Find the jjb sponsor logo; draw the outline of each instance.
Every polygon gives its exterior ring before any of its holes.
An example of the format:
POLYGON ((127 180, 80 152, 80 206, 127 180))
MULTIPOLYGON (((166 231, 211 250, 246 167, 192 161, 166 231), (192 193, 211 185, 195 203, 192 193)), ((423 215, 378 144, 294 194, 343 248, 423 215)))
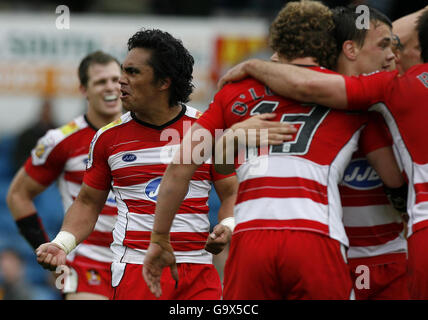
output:
POLYGON ((376 188, 382 186, 382 182, 376 172, 368 163, 366 159, 353 159, 345 170, 343 181, 343 184, 349 187, 354 189, 367 190, 376 188))
POLYGON ((137 158, 137 156, 135 154, 129 153, 127 154, 126 154, 122 156, 122 160, 126 162, 132 162, 136 160, 137 158))
POLYGON ((157 201, 157 197, 159 192, 159 188, 161 181, 161 179, 163 178, 160 177, 150 180, 146 186, 144 191, 146 196, 151 200, 155 202, 157 201))
MULTIPOLYGON (((147 198, 152 201, 157 202, 158 192, 159 194, 159 189, 161 181, 162 178, 160 176, 149 181, 146 186, 144 190, 144 192, 147 198)), ((189 193, 189 190, 188 190, 185 197, 186 198, 189 193)))

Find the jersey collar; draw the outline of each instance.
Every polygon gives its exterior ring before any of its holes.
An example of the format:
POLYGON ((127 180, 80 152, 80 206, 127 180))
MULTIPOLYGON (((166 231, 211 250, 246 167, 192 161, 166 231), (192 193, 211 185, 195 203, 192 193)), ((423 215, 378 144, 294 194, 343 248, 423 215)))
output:
POLYGON ((181 105, 182 109, 178 115, 174 118, 166 123, 159 126, 148 123, 141 120, 137 118, 134 112, 131 112, 131 115, 133 119, 134 120, 138 123, 142 125, 153 129, 160 130, 161 130, 171 125, 176 122, 185 114, 186 110, 186 105, 182 104, 181 105))

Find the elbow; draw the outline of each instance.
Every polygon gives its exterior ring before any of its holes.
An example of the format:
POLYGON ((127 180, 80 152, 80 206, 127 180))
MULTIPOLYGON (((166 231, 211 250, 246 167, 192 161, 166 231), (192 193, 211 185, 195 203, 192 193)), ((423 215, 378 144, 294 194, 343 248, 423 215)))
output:
POLYGON ((16 192, 12 191, 14 190, 9 189, 9 190, 6 197, 6 203, 9 208, 11 208, 11 207, 15 201, 15 200, 17 196, 16 192))

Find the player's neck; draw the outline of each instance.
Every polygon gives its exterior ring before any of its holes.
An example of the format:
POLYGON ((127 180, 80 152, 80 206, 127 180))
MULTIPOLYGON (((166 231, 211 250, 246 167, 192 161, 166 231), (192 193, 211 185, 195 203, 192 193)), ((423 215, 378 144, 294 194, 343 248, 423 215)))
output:
POLYGON ((337 65, 337 69, 336 71, 341 74, 349 76, 355 76, 359 74, 356 69, 356 64, 349 60, 342 54, 340 54, 338 60, 337 65))
POLYGON ((315 58, 309 57, 306 57, 302 58, 298 58, 291 60, 288 61, 288 63, 302 65, 314 65, 318 66, 319 65, 316 61, 315 58))
POLYGON ((88 108, 88 113, 87 111, 86 116, 88 120, 95 128, 99 129, 112 122, 119 118, 122 114, 123 113, 120 113, 112 115, 102 115, 98 113, 94 110, 90 108, 88 108))
POLYGON ((146 109, 142 111, 134 111, 135 116, 140 120, 147 123, 157 126, 161 126, 177 117, 183 109, 182 105, 179 104, 171 107, 167 106, 166 108, 160 108, 148 110, 146 109))

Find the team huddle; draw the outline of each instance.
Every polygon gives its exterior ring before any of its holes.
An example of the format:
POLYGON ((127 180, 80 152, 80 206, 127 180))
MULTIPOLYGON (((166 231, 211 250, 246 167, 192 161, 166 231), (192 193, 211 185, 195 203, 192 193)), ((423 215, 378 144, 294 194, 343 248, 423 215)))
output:
POLYGON ((128 40, 128 53, 122 64, 108 54, 98 51, 85 56, 79 67, 80 90, 88 102, 88 112, 60 128, 48 131, 38 142, 24 166, 17 173, 10 187, 7 202, 20 231, 34 249, 39 263, 50 271, 67 264, 69 271, 62 290, 65 299, 171 300, 340 299, 374 300, 385 299, 428 299, 428 257, 424 243, 428 240, 428 153, 425 147, 428 87, 428 7, 393 22, 381 12, 369 7, 369 28, 358 27, 355 7, 328 8, 316 0, 286 3, 270 26, 269 44, 274 53, 270 61, 251 59, 232 68, 219 80, 219 90, 204 113, 186 105, 193 90, 192 75, 194 60, 181 41, 164 31, 153 29, 139 31, 128 40), (52 242, 48 238, 32 200, 57 179, 66 212, 61 230, 52 242), (208 197, 213 185, 221 202, 217 215, 219 222, 210 233, 208 197), (228 249, 223 282, 213 264, 213 256, 228 249), (250 143, 250 132, 257 132, 256 143, 250 143), (241 132, 249 139, 236 139, 241 132))

